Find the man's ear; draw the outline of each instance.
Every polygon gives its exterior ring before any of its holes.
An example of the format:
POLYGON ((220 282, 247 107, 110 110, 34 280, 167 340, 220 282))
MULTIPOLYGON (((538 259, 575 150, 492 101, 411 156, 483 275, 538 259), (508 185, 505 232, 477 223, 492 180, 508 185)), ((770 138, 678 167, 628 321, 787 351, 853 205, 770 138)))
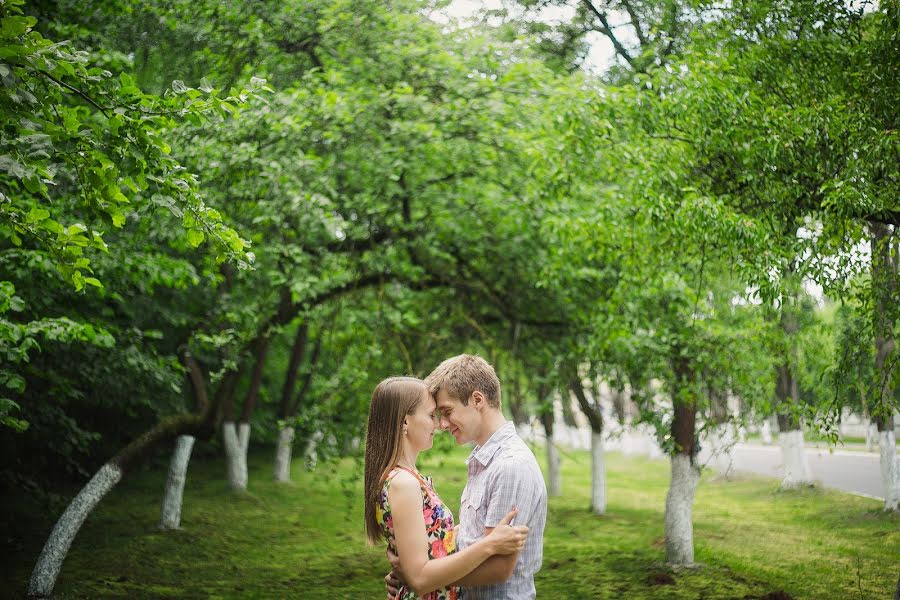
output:
POLYGON ((472 401, 475 405, 476 408, 480 408, 486 405, 486 399, 484 395, 481 391, 476 390, 472 394, 472 401))

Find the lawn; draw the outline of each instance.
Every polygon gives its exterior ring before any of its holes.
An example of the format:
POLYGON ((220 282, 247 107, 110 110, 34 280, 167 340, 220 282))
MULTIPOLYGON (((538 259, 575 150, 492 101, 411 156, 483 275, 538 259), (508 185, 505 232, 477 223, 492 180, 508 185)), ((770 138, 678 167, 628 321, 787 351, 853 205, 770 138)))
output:
MULTIPOLYGON (((753 477, 723 479, 706 472, 697 493, 694 512, 696 556, 700 568, 672 572, 664 566, 663 517, 669 463, 613 454, 608 455, 609 514, 600 518, 589 513, 590 457, 585 451, 564 453, 564 497, 550 499, 543 568, 536 579, 538 598, 730 599, 773 598, 817 599, 890 598, 896 584, 900 562, 900 518, 880 511, 881 502, 818 488, 788 493, 778 492, 776 480, 753 477)), ((181 531, 161 532, 156 529, 165 469, 144 471, 124 481, 101 504, 81 530, 66 561, 56 589, 59 598, 380 598, 386 564, 382 548, 367 548, 362 531, 360 465, 349 458, 306 473, 296 460, 293 483, 278 485, 271 480, 271 452, 264 448, 252 454, 249 493, 238 494, 228 491, 221 460, 193 461, 189 475, 181 531)), ((33 562, 51 524, 49 515, 25 516, 22 504, 6 498, 3 521, 6 542, 1 583, 8 594, 21 596, 33 562)), ((421 471, 434 476, 439 493, 455 508, 465 480, 464 448, 445 455, 434 453, 420 464, 421 471)))

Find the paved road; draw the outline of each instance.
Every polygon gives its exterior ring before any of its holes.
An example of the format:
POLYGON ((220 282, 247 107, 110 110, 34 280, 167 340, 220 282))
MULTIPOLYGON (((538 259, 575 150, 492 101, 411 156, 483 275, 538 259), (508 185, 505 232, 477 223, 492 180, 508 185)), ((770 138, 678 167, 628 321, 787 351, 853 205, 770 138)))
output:
MULTIPOLYGON (((814 479, 821 482, 824 486, 876 498, 883 500, 884 490, 881 481, 879 455, 874 453, 840 450, 833 450, 808 448, 806 452, 814 479)), ((750 444, 737 444, 734 449, 734 469, 772 477, 783 478, 784 474, 780 447, 750 444)), ((710 463, 721 468, 722 458, 710 463)))

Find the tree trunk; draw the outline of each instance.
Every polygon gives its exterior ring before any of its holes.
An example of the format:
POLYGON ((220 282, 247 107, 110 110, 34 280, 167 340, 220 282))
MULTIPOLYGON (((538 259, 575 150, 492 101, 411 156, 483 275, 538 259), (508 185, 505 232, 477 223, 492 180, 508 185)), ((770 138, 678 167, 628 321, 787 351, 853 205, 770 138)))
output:
POLYGON ((274 479, 279 482, 289 482, 292 452, 292 446, 295 434, 295 428, 286 426, 280 429, 276 450, 274 465, 274 479))
POLYGON ((878 419, 880 459, 880 463, 882 479, 885 490, 885 500, 884 511, 894 511, 900 509, 900 461, 896 454, 896 441, 894 431, 894 421, 892 417, 888 419, 878 419))
POLYGON ((305 468, 308 470, 314 470, 317 465, 318 456, 317 447, 324 437, 324 434, 320 431, 316 431, 308 440, 304 454, 305 458, 305 468))
POLYGON ((865 428, 865 448, 866 452, 871 452, 873 447, 873 438, 874 436, 872 431, 873 427, 873 423, 868 411, 864 389, 864 386, 860 383, 859 388, 860 397, 862 408, 862 423, 865 428))
POLYGON ((576 376, 570 379, 569 388, 575 396, 582 411, 588 420, 592 431, 591 441, 592 463, 592 511, 597 514, 606 514, 606 475, 603 442, 603 415, 599 403, 592 403, 588 398, 581 380, 576 376))
MULTIPOLYGON (((294 340, 282 390, 279 412, 279 417, 286 421, 294 416, 295 405, 294 398, 299 369, 304 357, 308 340, 309 328, 308 322, 306 320, 298 326, 294 340)), ((290 468, 295 430, 292 425, 286 424, 281 427, 277 444, 273 470, 275 480, 279 482, 290 482, 290 468)))
POLYGON ((83 522, 101 499, 120 481, 124 473, 141 462, 156 448, 182 434, 195 432, 208 426, 208 420, 214 413, 215 402, 201 414, 189 414, 165 419, 133 441, 101 468, 72 501, 57 522, 42 550, 35 567, 28 588, 28 596, 45 597, 51 594, 61 567, 69 549, 83 522))
POLYGON ((101 499, 121 480, 123 472, 117 464, 111 462, 102 466, 72 501, 57 522, 45 544, 31 577, 28 589, 29 596, 47 597, 52 591, 57 577, 71 544, 84 521, 101 499))
POLYGON ((679 452, 671 458, 671 480, 666 499, 665 526, 667 563, 677 566, 689 566, 694 564, 692 513, 692 508, 695 492, 700 476, 698 467, 693 464, 691 457, 679 452))
POLYGON ((763 422, 761 428, 761 436, 762 440, 765 445, 771 445, 773 442, 770 420, 769 417, 766 417, 763 422))
MULTIPOLYGON (((781 485, 781 489, 790 489, 814 484, 805 451, 804 436, 800 420, 792 412, 778 414, 779 434, 779 440, 781 447, 785 475, 781 485)), ((786 363, 779 366, 777 370, 778 376, 776 391, 780 405, 784 407, 782 410, 790 411, 792 405, 799 403, 799 388, 790 364, 786 363)), ((786 334, 791 335, 796 332, 793 328, 785 327, 786 334)))
POLYGON ((900 285, 900 257, 893 255, 891 243, 892 232, 886 225, 874 222, 869 224, 872 232, 871 246, 872 254, 872 284, 874 297, 873 328, 875 340, 875 370, 877 391, 873 399, 872 413, 878 423, 882 478, 885 489, 885 510, 897 510, 900 493, 900 468, 897 463, 893 414, 895 409, 893 404, 895 380, 893 372, 895 362, 892 357, 895 351, 894 327, 897 315, 897 296, 900 285))
POLYGON ((246 490, 248 481, 247 464, 247 452, 249 440, 250 428, 249 423, 242 423, 236 424, 230 421, 222 423, 222 431, 226 460, 228 479, 231 490, 241 491, 246 490))
POLYGON ((671 426, 672 435, 675 442, 675 450, 671 460, 671 480, 666 499, 665 524, 667 562, 674 566, 690 566, 694 564, 692 510, 695 492, 699 480, 700 472, 694 460, 697 451, 696 436, 696 401, 692 396, 691 388, 694 381, 694 373, 688 361, 677 352, 674 364, 676 387, 673 394, 674 416, 671 426))
POLYGON ((605 460, 602 434, 598 433, 592 433, 591 441, 592 459, 592 509, 595 514, 602 515, 606 513, 607 500, 606 497, 606 477, 605 460))
POLYGON ((785 472, 785 476, 781 484, 781 489, 791 489, 799 487, 813 485, 812 477, 805 449, 803 432, 796 423, 792 424, 786 423, 782 424, 782 420, 779 416, 779 422, 781 429, 779 440, 781 447, 785 472))
MULTIPOLYGON (((250 420, 255 409, 262 378, 270 338, 265 336, 257 339, 251 346, 255 360, 250 382, 242 409, 240 421, 237 425, 233 422, 233 412, 229 411, 222 426, 223 443, 225 451, 228 477, 229 484, 232 490, 243 491, 247 488, 248 478, 247 457, 250 434, 250 420)), ((226 406, 232 406, 232 402, 228 402, 226 406)))
POLYGON ((171 461, 166 483, 159 527, 164 530, 173 530, 179 528, 183 499, 183 493, 186 480, 186 474, 195 438, 190 435, 180 435, 176 440, 175 448, 171 461))
POLYGON ((552 410, 547 410, 541 416, 541 420, 544 427, 546 439, 546 448, 548 464, 548 496, 559 496, 562 492, 559 451, 555 443, 554 434, 554 414, 552 410))

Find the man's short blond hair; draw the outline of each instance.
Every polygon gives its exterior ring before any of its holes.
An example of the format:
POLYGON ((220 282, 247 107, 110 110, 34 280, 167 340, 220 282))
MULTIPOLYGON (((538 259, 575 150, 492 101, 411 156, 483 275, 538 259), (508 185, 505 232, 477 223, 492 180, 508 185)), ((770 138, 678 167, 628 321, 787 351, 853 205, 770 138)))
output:
POLYGON ((436 396, 439 390, 444 389, 452 397, 466 405, 473 392, 478 391, 483 393, 489 406, 500 409, 501 394, 499 380, 492 366, 482 358, 476 355, 462 354, 445 360, 437 366, 425 380, 431 394, 436 396))

